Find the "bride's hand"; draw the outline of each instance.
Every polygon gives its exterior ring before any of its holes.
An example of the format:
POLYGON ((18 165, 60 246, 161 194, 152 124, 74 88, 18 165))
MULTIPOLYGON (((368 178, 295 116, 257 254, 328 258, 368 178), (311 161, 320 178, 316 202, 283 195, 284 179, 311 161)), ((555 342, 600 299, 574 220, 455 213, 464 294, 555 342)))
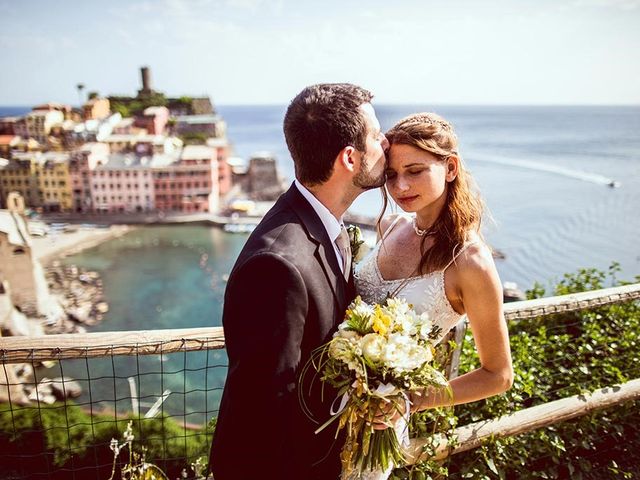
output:
POLYGON ((393 399, 381 399, 378 409, 371 423, 374 430, 383 430, 389 428, 393 428, 399 419, 405 415, 407 406, 407 402, 402 398, 397 398, 393 399))

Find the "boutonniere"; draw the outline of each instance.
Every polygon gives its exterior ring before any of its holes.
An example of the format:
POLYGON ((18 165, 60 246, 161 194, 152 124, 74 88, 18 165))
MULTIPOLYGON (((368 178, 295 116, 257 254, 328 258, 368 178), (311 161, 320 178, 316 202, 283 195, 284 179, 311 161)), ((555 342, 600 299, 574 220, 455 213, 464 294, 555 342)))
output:
POLYGON ((354 263, 358 263, 365 257, 369 250, 368 246, 364 240, 361 230, 358 226, 354 225, 349 225, 347 228, 347 232, 349 236, 352 259, 354 263))

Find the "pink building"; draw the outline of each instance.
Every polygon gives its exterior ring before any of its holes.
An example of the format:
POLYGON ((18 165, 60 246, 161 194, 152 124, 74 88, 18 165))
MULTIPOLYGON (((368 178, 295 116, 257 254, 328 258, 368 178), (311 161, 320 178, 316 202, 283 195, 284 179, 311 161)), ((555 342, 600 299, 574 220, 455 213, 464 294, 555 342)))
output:
POLYGON ((136 117, 135 126, 146 129, 149 134, 154 135, 160 135, 164 133, 169 117, 169 111, 166 107, 160 106, 153 106, 145 109, 142 115, 136 117))
POLYGON ((207 146, 214 148, 216 152, 215 154, 218 165, 218 190, 221 197, 227 194, 232 189, 232 174, 231 167, 227 161, 229 149, 226 138, 211 138, 207 140, 207 146))
POLYGON ((107 164, 109 153, 109 146, 103 143, 86 143, 76 150, 72 152, 69 161, 69 174, 71 183, 73 204, 72 211, 79 213, 85 213, 93 210, 91 191, 91 173, 97 166, 107 164))
POLYGON ((194 145, 184 147, 178 162, 171 164, 160 165, 157 161, 153 167, 155 199, 155 209, 163 211, 176 211, 188 213, 197 212, 211 212, 217 210, 219 193, 218 180, 217 149, 211 147, 194 145))
POLYGON ((153 176, 148 165, 148 157, 138 157, 132 154, 121 155, 116 153, 109 156, 106 164, 97 166, 91 173, 90 179, 91 191, 91 203, 95 213, 118 213, 146 212, 154 210, 154 191, 153 176))

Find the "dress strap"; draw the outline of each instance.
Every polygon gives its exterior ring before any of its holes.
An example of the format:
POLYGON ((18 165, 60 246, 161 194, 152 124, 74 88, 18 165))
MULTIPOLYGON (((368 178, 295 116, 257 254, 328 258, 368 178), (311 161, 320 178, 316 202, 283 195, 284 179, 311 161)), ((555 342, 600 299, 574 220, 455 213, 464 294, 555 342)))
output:
POLYGON ((450 262, 446 265, 442 271, 445 271, 448 267, 454 263, 458 256, 464 252, 467 248, 479 242, 475 241, 474 241, 472 242, 465 243, 459 251, 455 253, 453 257, 450 262))
POLYGON ((402 217, 402 215, 397 215, 397 216, 394 220, 389 226, 384 233, 380 241, 384 241, 402 217))

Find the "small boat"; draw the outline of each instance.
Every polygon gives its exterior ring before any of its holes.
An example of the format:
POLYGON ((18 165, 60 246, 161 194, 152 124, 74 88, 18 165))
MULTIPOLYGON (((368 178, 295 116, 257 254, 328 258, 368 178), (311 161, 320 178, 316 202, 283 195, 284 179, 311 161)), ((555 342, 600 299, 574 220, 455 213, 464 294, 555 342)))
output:
POLYGON ((256 228, 256 224, 234 223, 224 224, 223 231, 231 233, 250 233, 256 228))
POLYGON ((503 286, 503 299, 505 303, 526 300, 526 295, 518 286, 515 282, 504 281, 503 286))

